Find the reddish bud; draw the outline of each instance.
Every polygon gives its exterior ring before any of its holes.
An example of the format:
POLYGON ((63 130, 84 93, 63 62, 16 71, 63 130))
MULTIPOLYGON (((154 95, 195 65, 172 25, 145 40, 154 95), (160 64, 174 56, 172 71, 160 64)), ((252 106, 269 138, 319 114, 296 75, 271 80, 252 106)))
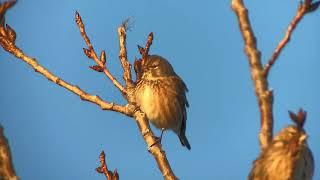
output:
POLYGON ((137 44, 139 52, 142 56, 145 50, 144 49, 144 48, 138 45, 137 44))
POLYGON ((86 56, 91 59, 93 57, 92 52, 91 50, 84 48, 83 49, 83 50, 86 56))
POLYGON ((150 32, 148 38, 148 42, 149 40, 150 38, 152 41, 153 37, 153 32, 150 32))
POLYGON ((14 43, 16 39, 16 34, 14 30, 7 24, 6 25, 6 29, 7 35, 9 40, 14 43))
POLYGON ((77 24, 80 28, 84 28, 82 27, 84 26, 80 15, 76 10, 75 15, 75 20, 77 24))
POLYGON ((106 54, 104 50, 102 52, 101 51, 100 60, 104 65, 106 62, 106 54))
POLYGON ((293 113, 294 112, 289 111, 289 115, 291 119, 299 128, 303 128, 303 126, 305 122, 307 114, 307 112, 300 108, 297 114, 293 113))
POLYGON ((90 68, 98 72, 103 72, 104 68, 98 65, 93 65, 95 66, 89 66, 90 68))

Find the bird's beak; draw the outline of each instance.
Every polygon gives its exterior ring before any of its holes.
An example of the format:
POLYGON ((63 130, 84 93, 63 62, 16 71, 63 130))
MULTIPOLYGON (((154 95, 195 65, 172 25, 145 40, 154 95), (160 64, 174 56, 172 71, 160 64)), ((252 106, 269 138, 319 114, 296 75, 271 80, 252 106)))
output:
POLYGON ((305 142, 308 137, 308 135, 304 134, 299 138, 299 142, 301 143, 305 142))

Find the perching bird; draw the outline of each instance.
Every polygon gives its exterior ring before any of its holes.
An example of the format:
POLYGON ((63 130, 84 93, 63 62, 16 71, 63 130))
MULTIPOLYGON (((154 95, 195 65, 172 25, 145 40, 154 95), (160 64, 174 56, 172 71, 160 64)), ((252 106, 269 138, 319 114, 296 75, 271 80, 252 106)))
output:
POLYGON ((145 62, 141 66, 142 76, 136 87, 135 92, 136 102, 142 111, 146 113, 146 115, 149 120, 155 127, 166 130, 170 129, 174 131, 178 136, 182 145, 187 147, 190 151, 191 147, 185 135, 186 128, 186 124, 187 116, 186 109, 189 105, 186 97, 186 93, 188 90, 185 84, 181 78, 175 73, 171 65, 167 60, 160 56, 156 55, 149 55, 145 62))
POLYGON ((285 128, 280 131, 274 138, 272 142, 260 155, 257 160, 254 161, 253 166, 248 178, 250 180, 312 180, 314 169, 314 162, 311 150, 308 148, 307 141, 307 135, 303 128, 304 123, 306 118, 306 112, 301 109, 300 110, 297 115, 289 111, 290 117, 294 121, 296 125, 292 125, 285 128))

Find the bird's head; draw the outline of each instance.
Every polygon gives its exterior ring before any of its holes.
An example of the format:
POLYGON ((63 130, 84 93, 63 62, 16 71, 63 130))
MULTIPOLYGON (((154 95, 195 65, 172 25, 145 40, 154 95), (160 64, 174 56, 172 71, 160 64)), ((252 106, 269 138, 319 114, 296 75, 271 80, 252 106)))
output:
POLYGON ((287 127, 282 129, 275 137, 274 140, 277 141, 281 141, 286 142, 290 141, 293 142, 297 142, 298 144, 302 144, 306 142, 308 136, 307 135, 303 127, 306 119, 307 113, 302 109, 300 109, 297 114, 293 113, 294 112, 289 111, 289 115, 291 119, 295 124, 296 125, 291 125, 287 127))
POLYGON ((147 60, 142 66, 142 78, 147 79, 158 78, 160 77, 175 76, 176 74, 173 69, 170 63, 164 58, 160 56, 156 55, 149 55, 148 59, 147 60))
POLYGON ((294 142, 300 144, 304 144, 306 141, 308 136, 307 135, 304 130, 300 129, 295 126, 290 125, 290 126, 287 127, 282 129, 274 138, 274 142, 276 142, 280 141, 284 143, 290 143, 294 142))

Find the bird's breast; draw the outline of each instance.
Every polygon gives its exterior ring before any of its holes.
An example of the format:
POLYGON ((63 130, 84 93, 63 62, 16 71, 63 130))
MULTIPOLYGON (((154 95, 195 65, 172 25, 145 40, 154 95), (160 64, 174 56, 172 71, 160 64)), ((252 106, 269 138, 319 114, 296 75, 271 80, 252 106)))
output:
POLYGON ((179 108, 180 108, 175 97, 167 93, 167 89, 162 87, 160 83, 151 83, 149 82, 140 87, 137 93, 137 102, 141 110, 146 113, 147 117, 157 128, 172 129, 176 132, 180 126, 181 113, 179 108))

